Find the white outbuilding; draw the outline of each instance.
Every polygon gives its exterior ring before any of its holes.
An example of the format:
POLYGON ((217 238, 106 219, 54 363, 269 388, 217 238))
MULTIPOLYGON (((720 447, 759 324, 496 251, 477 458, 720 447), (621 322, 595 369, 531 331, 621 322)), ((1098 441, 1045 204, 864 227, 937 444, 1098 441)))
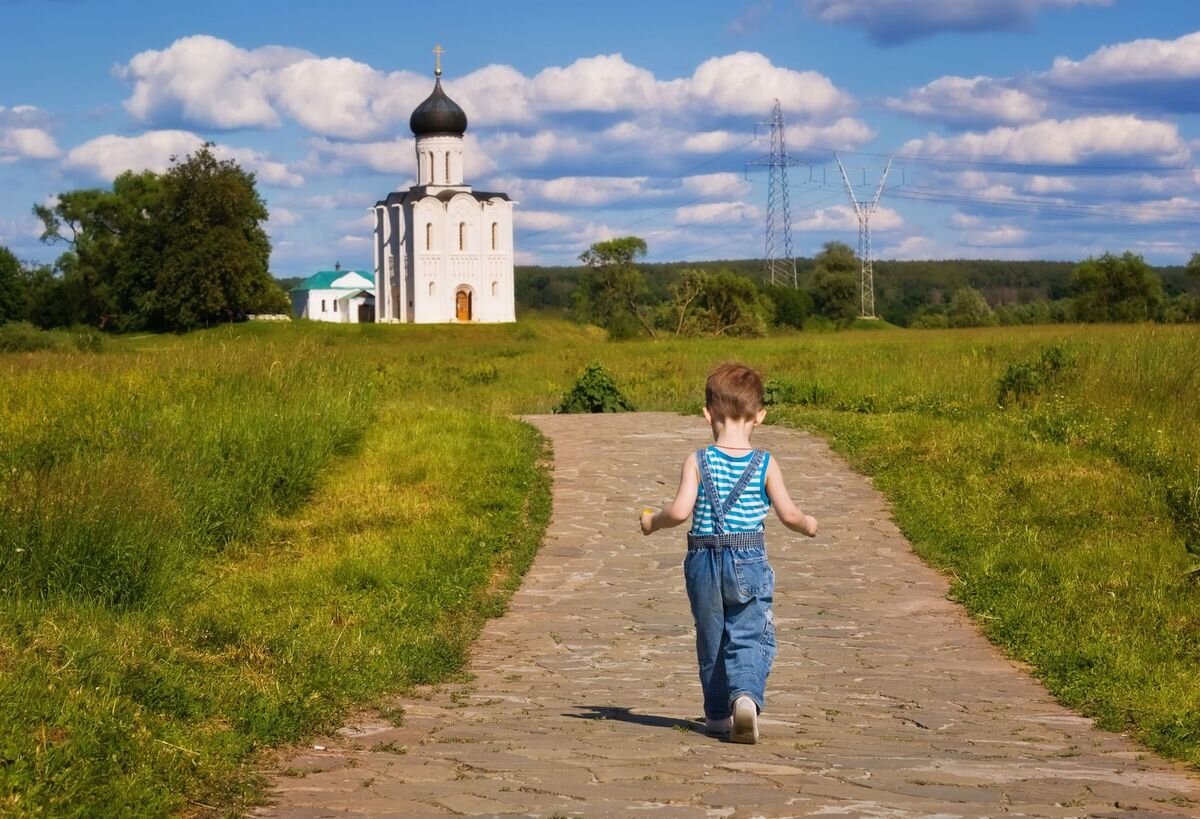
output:
POLYGON ((467 126, 467 115, 441 88, 440 48, 433 93, 413 111, 409 123, 416 140, 417 184, 407 190, 393 192, 374 206, 374 285, 378 303, 378 321, 393 323, 510 322, 515 320, 513 233, 513 203, 505 193, 476 191, 464 182, 464 136, 467 126))
POLYGON ((375 285, 368 273, 342 270, 338 262, 333 270, 320 271, 309 277, 292 289, 290 293, 294 317, 338 323, 367 323, 375 321, 375 285))

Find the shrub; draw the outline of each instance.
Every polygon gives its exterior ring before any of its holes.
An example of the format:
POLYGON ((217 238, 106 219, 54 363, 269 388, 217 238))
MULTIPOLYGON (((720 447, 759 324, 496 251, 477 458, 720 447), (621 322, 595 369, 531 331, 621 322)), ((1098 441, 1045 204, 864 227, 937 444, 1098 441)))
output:
POLYGON ((55 349, 59 348, 59 339, 51 332, 40 330, 27 322, 14 322, 0 325, 0 352, 30 352, 42 350, 55 349))
POLYGON ((1028 399, 1041 393, 1045 388, 1053 386, 1060 382, 1071 362, 1066 350, 1057 344, 1042 349, 1038 359, 1034 361, 1020 361, 1010 363, 997 382, 997 403, 1004 408, 1012 401, 1022 404, 1028 399))
POLYGON ((565 393, 561 402, 553 411, 557 414, 610 413, 632 411, 636 408, 620 391, 611 376, 599 362, 591 362, 571 389, 565 393))
POLYGON ((803 385, 782 379, 770 378, 764 386, 764 404, 768 406, 775 406, 789 404, 808 406, 820 406, 828 404, 833 396, 832 390, 816 382, 811 382, 803 385))

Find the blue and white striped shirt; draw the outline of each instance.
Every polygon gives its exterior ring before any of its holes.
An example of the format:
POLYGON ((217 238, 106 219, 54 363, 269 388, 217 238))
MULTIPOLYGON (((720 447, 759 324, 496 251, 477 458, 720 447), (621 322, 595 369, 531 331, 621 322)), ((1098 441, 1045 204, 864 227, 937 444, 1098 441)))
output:
MULTIPOLYGON (((760 532, 764 530, 763 521, 770 507, 770 501, 766 493, 765 480, 770 454, 766 452, 762 464, 734 506, 725 516, 725 530, 729 532, 760 532)), ((731 456, 711 445, 704 451, 716 490, 722 500, 726 498, 745 470, 753 455, 753 451, 741 456, 731 456)), ((692 534, 714 534, 712 509, 701 481, 692 515, 692 534)))

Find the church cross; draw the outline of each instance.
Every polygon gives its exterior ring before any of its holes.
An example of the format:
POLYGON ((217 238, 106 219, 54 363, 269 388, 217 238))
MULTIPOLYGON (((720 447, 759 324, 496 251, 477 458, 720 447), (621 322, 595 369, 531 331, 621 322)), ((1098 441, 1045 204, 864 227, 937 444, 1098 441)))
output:
POLYGON ((435 57, 435 75, 441 77, 442 71, 440 61, 441 55, 446 52, 438 43, 433 50, 435 57))

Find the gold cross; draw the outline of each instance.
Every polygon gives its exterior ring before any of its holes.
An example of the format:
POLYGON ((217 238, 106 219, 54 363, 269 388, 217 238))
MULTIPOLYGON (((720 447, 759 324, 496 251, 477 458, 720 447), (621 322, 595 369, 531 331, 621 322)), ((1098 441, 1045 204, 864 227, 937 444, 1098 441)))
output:
POLYGON ((438 43, 433 50, 435 57, 435 76, 441 76, 442 72, 440 61, 441 55, 446 52, 438 43))

